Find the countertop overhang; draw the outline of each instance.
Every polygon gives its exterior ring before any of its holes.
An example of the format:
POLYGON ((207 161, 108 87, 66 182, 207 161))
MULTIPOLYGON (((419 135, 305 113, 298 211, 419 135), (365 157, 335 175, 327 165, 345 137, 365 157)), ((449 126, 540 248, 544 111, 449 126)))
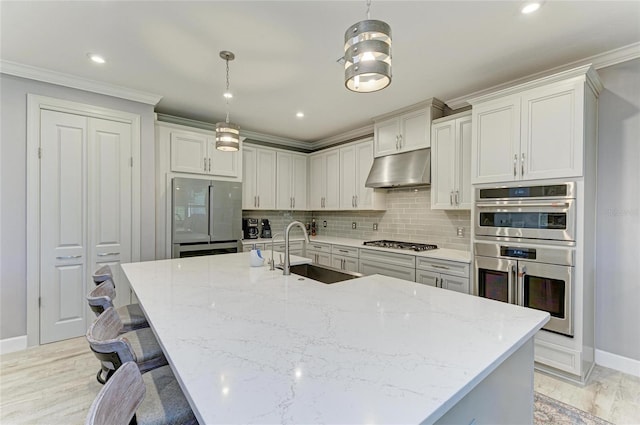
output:
MULTIPOLYGON (((249 253, 232 254, 125 264, 123 268, 170 362, 193 405, 200 407, 196 414, 202 423, 431 423, 437 420, 537 332, 550 319, 547 313, 384 276, 374 275, 329 285, 262 267, 249 267, 249 253)), ((294 261, 309 261, 294 256, 294 261)))

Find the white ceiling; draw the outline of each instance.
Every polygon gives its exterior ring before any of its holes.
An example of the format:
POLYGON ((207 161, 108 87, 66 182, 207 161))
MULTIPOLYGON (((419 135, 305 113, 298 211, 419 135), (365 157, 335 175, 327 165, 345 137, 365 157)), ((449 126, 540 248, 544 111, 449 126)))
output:
POLYGON ((0 2, 0 59, 162 95, 156 111, 212 123, 224 119, 225 62, 218 55, 222 49, 236 53, 236 60, 230 63, 231 91, 235 94, 231 107, 231 120, 247 130, 311 142, 370 124, 371 118, 435 96, 444 101, 640 41, 640 1, 548 1, 533 15, 520 15, 521 1, 372 1, 370 18, 384 20, 391 26, 393 35, 393 81, 389 87, 377 93, 361 94, 349 92, 343 84, 343 68, 335 61, 342 56, 344 30, 353 23, 366 18, 366 3, 362 1, 211 1, 207 2, 45 1, 0 2), (87 61, 87 52, 104 54, 108 63, 100 67, 87 61), (305 111, 305 119, 294 117, 298 110, 305 111))

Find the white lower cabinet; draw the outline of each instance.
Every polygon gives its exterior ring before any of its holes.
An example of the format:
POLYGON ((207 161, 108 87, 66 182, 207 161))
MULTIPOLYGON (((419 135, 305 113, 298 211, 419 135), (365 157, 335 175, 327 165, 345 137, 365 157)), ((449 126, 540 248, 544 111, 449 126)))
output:
POLYGON ((415 264, 416 257, 412 255, 399 254, 382 251, 364 249, 360 249, 359 268, 359 272, 365 275, 379 274, 383 275, 411 281, 415 281, 415 277, 416 273, 415 264))
POLYGON ((359 252, 358 248, 348 246, 332 245, 331 250, 331 266, 343 270, 353 272, 359 272, 359 252))
POLYGON ((305 256, 311 259, 314 264, 324 265, 327 266, 331 266, 331 245, 326 243, 310 242, 306 247, 306 251, 305 256))
POLYGON ((469 264, 437 259, 418 258, 416 264, 416 282, 468 294, 470 293, 469 264))

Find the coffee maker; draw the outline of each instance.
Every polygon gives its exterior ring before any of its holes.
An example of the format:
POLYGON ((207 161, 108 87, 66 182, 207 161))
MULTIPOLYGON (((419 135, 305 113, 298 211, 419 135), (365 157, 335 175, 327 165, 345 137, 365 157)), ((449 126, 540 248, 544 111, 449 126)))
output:
POLYGON ((263 238, 271 238, 272 236, 270 224, 268 219, 262 219, 262 224, 261 222, 262 227, 261 236, 263 238))
POLYGON ((258 223, 258 218, 243 218, 242 222, 243 234, 243 239, 257 239, 259 234, 258 223))

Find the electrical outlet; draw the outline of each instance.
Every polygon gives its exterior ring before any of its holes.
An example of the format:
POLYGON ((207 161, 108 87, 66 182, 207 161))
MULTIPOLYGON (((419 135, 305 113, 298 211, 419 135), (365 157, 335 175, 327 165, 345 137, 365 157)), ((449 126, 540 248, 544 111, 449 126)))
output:
POLYGON ((356 229, 357 227, 357 226, 356 222, 352 222, 352 229, 356 229))
POLYGON ((378 223, 373 223, 373 231, 377 231, 378 229, 378 223))
POLYGON ((327 220, 323 221, 323 227, 326 228, 327 226, 327 221, 325 221, 327 220))
POLYGON ((460 238, 464 237, 464 227, 457 227, 457 237, 461 237, 460 238))

